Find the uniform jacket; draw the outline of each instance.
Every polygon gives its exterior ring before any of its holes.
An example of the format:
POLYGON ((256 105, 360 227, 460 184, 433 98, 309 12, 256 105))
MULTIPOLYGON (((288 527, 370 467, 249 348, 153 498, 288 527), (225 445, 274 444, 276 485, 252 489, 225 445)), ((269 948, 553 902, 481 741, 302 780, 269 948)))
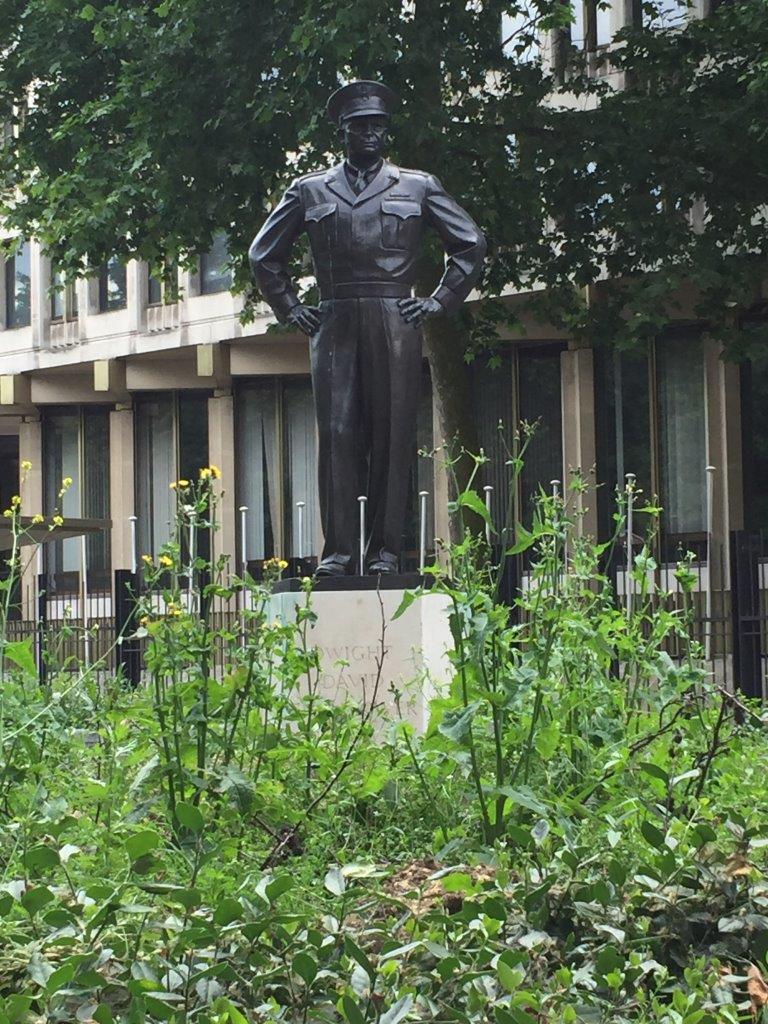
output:
POLYGON ((433 295, 449 313, 455 312, 466 298, 480 275, 486 248, 484 236, 469 215, 447 194, 436 177, 424 172, 397 167, 385 161, 377 175, 358 196, 349 185, 343 162, 327 171, 313 173, 296 179, 267 219, 248 252, 258 287, 281 321, 299 301, 287 268, 291 250, 300 233, 308 233, 321 299, 352 297, 402 297, 412 294, 425 227, 432 227, 441 238, 446 254, 445 270, 433 295))

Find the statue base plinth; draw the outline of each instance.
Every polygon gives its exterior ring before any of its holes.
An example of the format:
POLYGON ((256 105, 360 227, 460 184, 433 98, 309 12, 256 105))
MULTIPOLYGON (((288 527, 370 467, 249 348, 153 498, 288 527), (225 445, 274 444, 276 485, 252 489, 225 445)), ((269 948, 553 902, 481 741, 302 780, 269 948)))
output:
MULTIPOLYGON (((375 575, 351 575, 320 577, 313 580, 313 592, 366 591, 390 591, 414 589, 419 586, 430 587, 432 576, 424 577, 417 573, 405 573, 407 574, 375 575)), ((273 594, 296 592, 303 588, 300 578, 288 578, 278 581, 273 588, 273 594)))
MULTIPOLYGON (((426 594, 415 600, 397 619, 393 619, 407 590, 419 585, 421 578, 414 574, 405 576, 328 578, 316 581, 311 600, 317 619, 309 631, 306 642, 320 650, 319 693, 335 701, 370 702, 376 683, 383 636, 384 657, 375 701, 387 717, 397 720, 398 714, 393 688, 400 692, 400 714, 420 732, 427 727, 430 701, 449 681, 450 667, 447 653, 452 647, 448 618, 449 599, 441 594, 426 594)), ((294 620, 297 606, 304 603, 300 580, 284 580, 276 585, 270 599, 270 614, 273 619, 294 620)))

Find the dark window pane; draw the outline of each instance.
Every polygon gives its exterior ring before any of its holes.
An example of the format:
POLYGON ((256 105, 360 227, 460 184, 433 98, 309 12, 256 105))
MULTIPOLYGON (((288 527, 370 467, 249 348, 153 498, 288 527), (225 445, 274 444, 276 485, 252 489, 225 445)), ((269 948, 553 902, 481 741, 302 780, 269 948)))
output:
POLYGON ((125 308, 127 303, 127 284, 126 265, 118 257, 114 256, 101 268, 99 275, 99 311, 103 312, 125 308))
POLYGON ((743 449, 742 461, 744 480, 744 524, 746 529, 768 531, 768 353, 754 348, 752 358, 741 366, 742 445, 743 449))
POLYGON ((156 555, 171 536, 171 523, 175 514, 175 496, 169 485, 178 478, 174 437, 174 402, 172 394, 138 398, 135 405, 136 457, 136 508, 139 555, 146 553, 156 555))
MULTIPOLYGON (((83 415, 83 472, 84 482, 82 500, 82 513, 85 518, 96 519, 108 519, 110 507, 109 476, 109 413, 107 409, 85 409, 83 415)), ((88 536, 86 542, 88 571, 92 574, 100 574, 102 583, 110 567, 110 544, 109 529, 100 533, 88 536)), ((96 576, 91 583, 96 584, 96 576)))
POLYGON ((284 516, 285 541, 284 550, 288 557, 298 557, 300 552, 305 557, 316 554, 317 514, 318 502, 317 489, 316 440, 314 404, 310 380, 291 381, 284 386, 283 398, 284 478, 285 491, 284 516), (299 510, 295 504, 303 501, 303 536, 300 544, 299 531, 299 510))
POLYGON ((52 276, 51 313, 51 318, 55 320, 64 318, 65 313, 65 291, 66 287, 62 273, 53 271, 52 276))
MULTIPOLYGON (((626 353, 599 348, 595 350, 595 401, 598 489, 597 495, 599 536, 606 540, 614 530, 613 514, 616 506, 615 495, 617 486, 623 489, 626 485, 626 474, 635 474, 637 488, 641 493, 640 500, 644 503, 652 498, 652 454, 650 424, 650 398, 648 356, 646 352, 626 353)), ((645 529, 638 526, 637 533, 643 533, 645 529)))
MULTIPOLYGON (((43 423, 44 514, 51 515, 57 511, 65 518, 79 518, 81 514, 81 492, 79 438, 79 412, 45 412, 43 423), (63 495, 59 495, 65 478, 71 478, 72 482, 63 495)), ((81 566, 79 538, 70 538, 45 545, 47 574, 57 576, 63 573, 78 573, 81 566)))
POLYGON ((5 269, 6 303, 6 326, 10 328, 29 326, 31 319, 30 286, 31 259, 29 242, 25 242, 14 256, 6 260, 5 269))
POLYGON ((499 367, 490 367, 485 363, 472 363, 473 403, 479 445, 489 461, 482 466, 477 478, 478 492, 486 485, 493 487, 491 494, 491 513, 495 529, 502 530, 506 524, 511 483, 510 467, 506 464, 508 460, 507 449, 512 449, 514 432, 512 352, 504 351, 499 355, 500 363, 499 367))
POLYGON ((271 557, 275 554, 275 535, 279 522, 279 499, 276 386, 272 379, 243 387, 238 393, 237 400, 238 502, 248 508, 246 515, 246 553, 249 560, 271 557))
POLYGON ((162 300, 162 278, 160 274, 154 274, 148 267, 148 305, 155 305, 161 304, 162 300))
POLYGON ((704 363, 700 337, 673 335, 658 340, 656 351, 660 441, 661 500, 664 510, 663 522, 666 532, 674 535, 700 532, 706 529, 706 427, 704 363))
POLYGON ((219 233, 215 236, 211 249, 200 257, 200 289, 202 294, 209 294, 229 290, 232 282, 231 271, 228 267, 229 254, 227 237, 225 233, 219 233))
POLYGON ((523 350, 518 357, 518 383, 520 419, 532 424, 538 422, 534 435, 527 449, 521 479, 522 512, 524 521, 530 520, 533 499, 541 488, 550 492, 552 479, 563 482, 562 427, 560 349, 548 349, 543 351, 523 350))

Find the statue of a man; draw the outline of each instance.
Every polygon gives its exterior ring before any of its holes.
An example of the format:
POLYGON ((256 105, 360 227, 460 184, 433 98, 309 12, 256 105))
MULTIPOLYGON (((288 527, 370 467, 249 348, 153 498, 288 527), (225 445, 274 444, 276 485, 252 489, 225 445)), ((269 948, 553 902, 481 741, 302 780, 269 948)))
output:
POLYGON ((420 325, 426 317, 456 312, 480 276, 486 241, 477 225, 430 173, 395 167, 382 158, 396 95, 378 82, 355 81, 334 92, 327 110, 343 138, 347 159, 330 169, 296 178, 255 238, 249 254, 257 285, 280 321, 295 326, 311 337, 311 368, 319 436, 319 500, 325 544, 317 576, 340 576, 354 572, 359 541, 358 495, 367 495, 366 572, 396 574, 402 541, 410 466, 415 454, 422 357, 420 325), (426 226, 438 232, 446 254, 445 270, 436 290, 426 299, 413 296, 418 259, 426 226), (319 306, 301 304, 286 265, 298 235, 308 232, 320 297, 319 306))

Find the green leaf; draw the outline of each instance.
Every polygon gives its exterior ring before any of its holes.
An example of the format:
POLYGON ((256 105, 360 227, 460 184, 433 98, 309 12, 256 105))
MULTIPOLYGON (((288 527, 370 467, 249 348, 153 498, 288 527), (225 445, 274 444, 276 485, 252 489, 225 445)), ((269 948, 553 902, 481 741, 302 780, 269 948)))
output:
POLYGON ((483 500, 475 491, 467 490, 458 495, 457 505, 468 509, 482 518, 487 525, 492 526, 492 522, 490 513, 483 500))
POLYGON ((48 887, 44 886, 31 888, 26 890, 21 897, 20 902, 29 915, 33 916, 54 899, 54 894, 48 887))
POLYGON ((311 985, 317 974, 318 966, 315 960, 306 952, 300 951, 294 956, 292 964, 293 971, 299 975, 308 987, 311 985))
POLYGON ((555 721, 553 721, 537 730, 534 740, 534 745, 542 760, 549 760, 557 750, 560 743, 560 725, 555 721))
POLYGON ((45 845, 41 844, 33 847, 27 852, 24 858, 27 868, 34 873, 40 873, 46 870, 60 865, 60 858, 58 852, 45 845))
POLYGON ((665 785, 669 785, 670 779, 669 774, 657 765, 651 762, 641 762, 639 766, 644 773, 649 775, 662 781, 665 785))
POLYGON ((400 604, 392 617, 393 620, 397 619, 402 616, 420 595, 420 590, 414 590, 412 591, 405 591, 401 600, 400 604))
POLYGON ((45 986, 48 994, 53 994, 61 988, 65 987, 73 979, 76 969, 76 965, 70 962, 65 964, 53 972, 48 979, 45 986))
POLYGON ((93 1019, 99 1024, 114 1024, 114 1018, 110 1008, 106 1003, 101 1003, 93 1013, 93 1019))
POLYGON ((281 874, 267 883, 264 890, 266 896, 270 903, 294 887, 295 881, 293 877, 287 874, 281 874))
POLYGON ((324 880, 325 888, 335 896, 341 896, 344 892, 346 888, 346 882, 343 874, 341 868, 337 867, 332 867, 327 873, 324 880))
POLYGON ((369 959, 365 953, 347 933, 344 937, 344 947, 346 954, 356 961, 364 969, 372 984, 374 981, 374 969, 369 959))
POLYGON ((176 804, 176 817, 179 823, 186 828, 195 833, 201 832, 204 827, 204 819, 199 809, 193 805, 187 802, 181 802, 176 804))
POLYGON ((348 1024, 365 1024, 365 1017, 354 1000, 348 995, 344 995, 341 1000, 341 1010, 348 1024))
POLYGON ((144 830, 127 838, 124 843, 125 848, 131 861, 135 862, 158 847, 162 841, 161 837, 155 830, 144 830))
POLYGON ((380 1018, 379 1024, 397 1024, 405 1018, 412 1008, 413 1002, 413 996, 409 994, 400 999, 385 1013, 380 1018))
POLYGON ((657 849, 661 850, 665 847, 664 838, 664 834, 656 827, 648 821, 641 822, 640 830, 643 836, 650 845, 657 849))
POLYGON ((4 657, 13 663, 26 674, 33 677, 37 675, 37 669, 32 649, 32 638, 10 642, 6 644, 3 650, 4 657))
POLYGON ((499 959, 497 966, 497 972, 499 980, 503 987, 511 993, 515 991, 520 985, 524 979, 526 973, 519 967, 513 967, 499 959))
POLYGON ((548 808, 528 790, 520 789, 514 789, 507 786, 503 786, 493 791, 493 796, 497 793, 507 797, 514 803, 531 810, 543 816, 548 815, 548 808))
POLYGON ((442 721, 438 726, 438 731, 453 742, 463 744, 469 737, 472 723, 482 705, 477 700, 466 707, 446 712, 442 721))
POLYGON ((236 920, 242 916, 243 910, 241 903, 236 899, 232 897, 224 897, 219 903, 214 913, 213 918, 214 923, 219 926, 225 926, 236 920))

